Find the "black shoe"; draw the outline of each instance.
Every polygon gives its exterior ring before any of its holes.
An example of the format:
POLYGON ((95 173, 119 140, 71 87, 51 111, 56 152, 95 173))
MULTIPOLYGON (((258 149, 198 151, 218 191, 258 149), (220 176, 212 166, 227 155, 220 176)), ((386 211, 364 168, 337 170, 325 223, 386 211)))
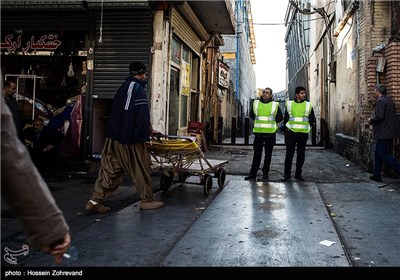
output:
POLYGON ((247 180, 256 179, 256 175, 254 174, 250 174, 243 179, 247 180))
POLYGON ((305 178, 301 175, 295 175, 295 178, 300 181, 305 181, 305 178))
POLYGON ((289 181, 291 177, 289 175, 285 175, 281 177, 281 181, 284 182, 288 181, 288 179, 289 181))
POLYGON ((265 179, 268 179, 269 178, 268 173, 263 173, 263 177, 261 178, 265 179))
POLYGON ((382 181, 381 177, 375 176, 373 175, 369 177, 371 180, 378 182, 382 182, 382 181))

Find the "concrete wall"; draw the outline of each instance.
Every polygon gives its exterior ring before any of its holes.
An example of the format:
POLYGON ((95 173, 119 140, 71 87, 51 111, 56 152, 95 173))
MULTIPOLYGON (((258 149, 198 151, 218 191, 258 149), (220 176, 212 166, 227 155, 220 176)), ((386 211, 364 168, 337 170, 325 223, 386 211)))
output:
POLYGON ((356 18, 351 17, 344 28, 335 39, 334 52, 336 55, 336 80, 335 87, 331 87, 329 107, 330 108, 329 123, 329 128, 331 132, 331 140, 338 152, 352 160, 357 161, 359 156, 358 151, 358 143, 360 120, 358 116, 359 109, 358 92, 359 87, 358 62, 358 50, 356 18))
POLYGON ((167 133, 167 110, 166 108, 168 92, 167 88, 169 71, 169 58, 168 54, 169 38, 169 22, 164 20, 164 11, 160 10, 157 10, 154 15, 153 30, 153 47, 152 60, 151 87, 152 91, 151 95, 150 105, 153 128, 163 133, 167 133))

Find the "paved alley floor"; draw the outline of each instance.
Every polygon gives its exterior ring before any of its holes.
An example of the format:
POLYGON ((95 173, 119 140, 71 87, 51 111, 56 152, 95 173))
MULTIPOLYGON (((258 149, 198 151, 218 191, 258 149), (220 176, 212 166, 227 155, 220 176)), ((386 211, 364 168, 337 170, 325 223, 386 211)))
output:
POLYGON ((234 267, 239 266, 252 267, 256 266, 269 267, 284 267, 349 266, 347 259, 325 206, 314 183, 288 183, 235 181, 230 182, 179 242, 174 247, 172 251, 163 262, 163 266, 201 266, 234 267))
MULTIPOLYGON (((99 214, 92 215, 97 222, 74 234, 72 244, 75 251, 72 258, 64 260, 63 266, 74 267, 108 266, 113 267, 160 267, 164 266, 207 267, 305 267, 350 266, 325 206, 314 183, 296 183, 251 182, 230 178, 225 187, 213 198, 204 196, 201 186, 192 184, 176 185, 168 193, 159 193, 159 198, 166 202, 166 206, 160 210, 140 211, 138 205, 134 204, 105 217, 99 214)), ((23 266, 55 266, 48 255, 39 252, 23 263, 23 266)))

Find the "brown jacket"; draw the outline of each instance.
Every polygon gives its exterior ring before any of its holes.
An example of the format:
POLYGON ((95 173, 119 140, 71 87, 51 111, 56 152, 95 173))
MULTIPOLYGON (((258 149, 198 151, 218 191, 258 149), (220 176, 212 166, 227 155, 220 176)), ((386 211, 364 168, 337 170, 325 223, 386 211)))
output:
POLYGON ((69 228, 62 213, 56 204, 55 201, 46 184, 31 161, 29 154, 26 148, 18 138, 12 115, 5 103, 3 95, 0 102, 1 107, 1 192, 11 210, 19 220, 27 236, 27 240, 30 245, 36 248, 42 248, 64 237, 69 230, 69 228))

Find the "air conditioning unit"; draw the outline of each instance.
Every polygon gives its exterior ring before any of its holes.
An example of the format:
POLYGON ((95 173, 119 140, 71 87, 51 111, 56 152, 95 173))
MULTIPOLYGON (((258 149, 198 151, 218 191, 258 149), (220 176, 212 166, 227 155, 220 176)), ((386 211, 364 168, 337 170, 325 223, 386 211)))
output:
POLYGON ((332 83, 336 83, 337 64, 337 61, 331 61, 328 66, 329 66, 329 81, 332 83))
POLYGON ((301 4, 301 9, 304 10, 302 11, 307 13, 311 12, 311 3, 308 3, 306 2, 301 4))
POLYGON ((311 3, 304 2, 306 3, 302 3, 302 8, 303 12, 311 12, 311 3))

